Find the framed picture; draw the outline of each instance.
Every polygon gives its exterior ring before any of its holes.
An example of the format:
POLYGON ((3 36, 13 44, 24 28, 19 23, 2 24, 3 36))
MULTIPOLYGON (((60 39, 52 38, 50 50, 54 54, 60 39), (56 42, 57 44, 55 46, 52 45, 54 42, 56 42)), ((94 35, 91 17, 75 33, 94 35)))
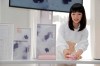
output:
POLYGON ((31 45, 27 43, 29 42, 26 41, 14 40, 13 49, 13 60, 30 60, 30 49, 31 45))
POLYGON ((12 52, 13 41, 14 35, 14 25, 12 24, 0 24, 0 60, 12 60, 13 53, 12 52))
POLYGON ((10 0, 9 2, 9 6, 12 7, 17 7, 21 8, 34 9, 41 10, 54 11, 67 12, 69 12, 69 10, 72 5, 72 4, 76 3, 80 3, 83 4, 83 0, 10 0))
POLYGON ((30 55, 31 45, 31 29, 29 28, 17 28, 16 30, 14 43, 13 44, 13 60, 30 60, 30 56, 32 55, 30 55))
POLYGON ((37 27, 37 39, 36 52, 37 59, 39 59, 46 60, 44 59, 48 60, 52 60, 56 59, 56 25, 50 24, 38 24, 37 27))

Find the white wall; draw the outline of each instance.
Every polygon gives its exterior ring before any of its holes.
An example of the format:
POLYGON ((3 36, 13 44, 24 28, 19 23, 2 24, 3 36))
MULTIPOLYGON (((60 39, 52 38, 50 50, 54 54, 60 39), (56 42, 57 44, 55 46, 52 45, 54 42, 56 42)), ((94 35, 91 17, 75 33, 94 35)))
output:
POLYGON ((95 44, 95 0, 91 0, 91 11, 90 16, 91 14, 90 19, 91 17, 90 24, 90 29, 91 29, 90 33, 91 37, 90 35, 91 40, 91 44, 92 48, 90 49, 93 51, 92 54, 93 59, 95 57, 94 53, 96 52, 94 50, 95 46, 94 48, 95 44))
POLYGON ((52 24, 52 20, 53 12, 45 11, 41 11, 40 14, 40 23, 43 24, 52 24))
POLYGON ((91 24, 92 31, 91 29, 92 36, 91 34, 92 40, 92 45, 94 46, 91 46, 95 48, 92 50, 94 50, 93 54, 93 58, 96 59, 100 59, 100 52, 99 54, 100 50, 100 28, 99 30, 100 26, 100 7, 99 9, 100 4, 100 0, 92 0, 92 4, 93 4, 91 8, 92 10, 91 9, 92 12, 91 13, 92 17, 91 15, 92 19, 91 24), (93 43, 93 41, 94 41, 94 42, 93 43))
POLYGON ((0 1, 1 5, 1 11, 0 9, 1 13, 1 22, 0 23, 12 23, 16 26, 14 27, 28 27, 29 25, 29 10, 25 9, 15 8, 9 7, 9 0, 0 0, 1 2, 0 1))
MULTIPOLYGON (((9 0, 0 0, 0 23, 9 23, 14 24, 15 28, 26 28, 30 27, 30 25, 32 22, 31 23, 32 19, 31 17, 30 19, 31 14, 29 9, 25 9, 17 8, 9 7, 9 0)), ((0 66, 33 66, 33 64, 0 64, 0 66)), ((37 22, 37 18, 39 17, 34 18, 36 17, 32 17, 35 19, 33 19, 33 23, 36 22, 37 22)), ((37 15, 38 15, 38 12, 36 13, 36 12, 32 14, 37 15)), ((5 49, 7 47, 6 45, 5 49)), ((10 60, 10 59, 11 58, 7 59, 10 60)), ((8 50, 7 52, 9 52, 8 50)), ((33 12, 34 12, 34 11, 33 10, 33 12)), ((5 54, 5 56, 6 56, 6 55, 5 54)), ((9 56, 8 55, 8 57, 9 57, 9 56)))
MULTIPOLYGON (((99 30, 100 26, 100 6, 99 8, 100 4, 100 0, 91 0, 91 4, 92 2, 91 7, 91 39, 92 49, 92 53, 93 59, 100 59, 100 28, 99 30)), ((95 64, 95 66, 100 66, 100 64, 95 64)))
POLYGON ((100 59, 100 52, 99 54, 100 50, 100 28, 99 30, 100 26, 100 0, 95 0, 95 38, 96 36, 95 40, 96 44, 95 42, 95 51, 96 49, 95 54, 95 59, 100 59))
MULTIPOLYGON (((0 1, 0 16, 1 14, 1 0, 0 1)), ((0 23, 1 21, 1 15, 0 17, 0 23)))

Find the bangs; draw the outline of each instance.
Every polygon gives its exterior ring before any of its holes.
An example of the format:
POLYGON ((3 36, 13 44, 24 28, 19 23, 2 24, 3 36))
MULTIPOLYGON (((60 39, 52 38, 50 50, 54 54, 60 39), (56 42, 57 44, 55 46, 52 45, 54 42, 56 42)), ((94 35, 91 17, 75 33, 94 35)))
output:
POLYGON ((70 13, 75 12, 79 12, 84 13, 84 7, 80 4, 75 4, 71 7, 70 12, 70 13))
POLYGON ((73 8, 69 11, 72 13, 73 12, 78 12, 83 13, 83 9, 80 7, 75 7, 77 8, 73 8))

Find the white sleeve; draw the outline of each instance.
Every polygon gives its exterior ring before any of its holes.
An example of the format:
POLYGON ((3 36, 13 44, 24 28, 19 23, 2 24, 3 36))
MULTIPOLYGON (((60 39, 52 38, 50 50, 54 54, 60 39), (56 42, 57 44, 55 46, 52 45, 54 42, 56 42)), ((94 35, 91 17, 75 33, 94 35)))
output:
POLYGON ((84 29, 82 35, 81 41, 77 43, 76 47, 76 51, 80 49, 84 51, 87 50, 88 44, 88 30, 86 29, 84 29))
POLYGON ((57 40, 56 42, 57 50, 59 53, 63 54, 63 50, 67 48, 68 48, 68 46, 64 37, 65 33, 64 35, 65 32, 63 31, 65 30, 64 25, 61 25, 58 31, 57 40))

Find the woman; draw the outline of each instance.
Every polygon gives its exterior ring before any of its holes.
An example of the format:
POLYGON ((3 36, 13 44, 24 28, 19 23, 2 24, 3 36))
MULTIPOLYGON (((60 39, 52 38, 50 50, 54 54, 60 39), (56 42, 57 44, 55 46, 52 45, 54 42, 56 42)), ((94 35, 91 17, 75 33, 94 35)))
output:
MULTIPOLYGON (((87 49, 88 43, 88 32, 86 28, 86 19, 85 10, 82 4, 76 3, 75 4, 74 3, 70 9, 69 15, 69 19, 68 23, 65 23, 61 25, 59 30, 58 32, 57 45, 56 43, 57 47, 57 60, 69 60, 69 59, 73 60, 77 60, 81 58, 81 54, 87 49)), ((61 66, 70 66, 66 64, 62 64, 64 65, 58 65, 61 66)), ((76 66, 74 65, 76 64, 72 65, 72 66, 76 66)))

